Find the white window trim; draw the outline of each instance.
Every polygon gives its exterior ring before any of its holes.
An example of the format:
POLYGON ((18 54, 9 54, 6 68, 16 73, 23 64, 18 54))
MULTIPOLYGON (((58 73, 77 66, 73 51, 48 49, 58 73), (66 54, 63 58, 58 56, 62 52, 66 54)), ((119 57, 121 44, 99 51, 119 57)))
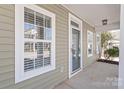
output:
POLYGON ((99 54, 100 53, 100 51, 98 47, 100 46, 100 41, 97 41, 97 37, 99 37, 100 40, 100 34, 96 33, 96 54, 99 54), (98 49, 97 48, 98 48, 98 49))
POLYGON ((42 8, 37 6, 38 5, 15 5, 15 83, 17 83, 30 78, 40 75, 47 72, 55 69, 56 68, 55 59, 56 61, 55 56, 56 56, 55 53, 56 53, 55 50, 55 24, 56 24, 55 21, 55 14, 46 10, 42 8), (51 59, 51 66, 47 66, 41 69, 39 69, 31 71, 25 73, 24 70, 24 7, 30 8, 31 9, 37 12, 41 13, 45 15, 47 15, 52 18, 52 41, 51 50, 52 48, 51 53, 52 53, 51 56, 52 54, 51 59), (21 24, 23 25, 20 25, 21 24))
POLYGON ((93 40, 92 41, 92 43, 89 43, 88 41, 89 37, 88 39, 88 34, 89 32, 92 36, 92 39, 93 39, 93 37, 93 32, 88 30, 87 33, 87 56, 89 57, 93 56, 93 44, 93 40), (92 44, 92 54, 88 54, 88 44, 91 44, 92 44))

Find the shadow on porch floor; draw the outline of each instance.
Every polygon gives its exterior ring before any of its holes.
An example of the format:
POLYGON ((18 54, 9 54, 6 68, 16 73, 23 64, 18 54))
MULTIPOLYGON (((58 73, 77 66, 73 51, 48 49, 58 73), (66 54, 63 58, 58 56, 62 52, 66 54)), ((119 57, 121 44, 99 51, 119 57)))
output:
POLYGON ((119 88, 117 86, 118 80, 117 82, 118 74, 118 66, 113 64, 104 63, 98 62, 95 63, 87 67, 82 71, 80 72, 76 75, 71 78, 72 79, 67 80, 64 82, 55 87, 55 89, 115 89, 119 88))

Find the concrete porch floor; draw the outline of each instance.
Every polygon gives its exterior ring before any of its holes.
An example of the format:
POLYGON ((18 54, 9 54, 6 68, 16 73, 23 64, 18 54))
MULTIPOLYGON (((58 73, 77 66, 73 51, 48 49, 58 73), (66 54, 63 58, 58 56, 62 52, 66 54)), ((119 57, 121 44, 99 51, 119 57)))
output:
POLYGON ((113 64, 104 63, 98 62, 96 62, 87 67, 82 71, 80 72, 76 75, 71 78, 72 79, 67 80, 64 82, 55 87, 55 89, 115 89, 119 88, 117 86, 118 81, 117 83, 118 73, 118 66, 113 64))

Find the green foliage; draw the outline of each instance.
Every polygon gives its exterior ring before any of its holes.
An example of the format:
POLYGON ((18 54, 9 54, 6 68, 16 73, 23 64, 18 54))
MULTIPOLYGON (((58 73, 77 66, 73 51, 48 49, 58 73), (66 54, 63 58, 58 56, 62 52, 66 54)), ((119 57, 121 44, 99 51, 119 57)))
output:
POLYGON ((113 38, 110 32, 102 32, 101 35, 101 47, 105 49, 107 48, 108 42, 108 41, 113 39, 113 38))
POLYGON ((106 59, 110 59, 112 57, 119 57, 119 48, 118 47, 115 47, 108 49, 104 51, 104 54, 106 59))

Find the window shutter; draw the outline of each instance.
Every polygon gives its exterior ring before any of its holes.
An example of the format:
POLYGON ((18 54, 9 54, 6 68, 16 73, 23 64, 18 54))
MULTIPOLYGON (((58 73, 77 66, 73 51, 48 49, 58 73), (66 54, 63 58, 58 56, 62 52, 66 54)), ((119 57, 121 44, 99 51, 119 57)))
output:
POLYGON ((34 69, 34 60, 29 58, 25 58, 24 61, 24 72, 30 71, 30 70, 34 69))
POLYGON ((50 64, 51 58, 51 44, 49 43, 44 43, 44 66, 46 66, 50 64))
POLYGON ((35 49, 37 52, 37 57, 35 59, 35 68, 38 68, 43 66, 43 43, 41 42, 39 42, 35 44, 35 49))
POLYGON ((25 54, 24 63, 24 72, 26 72, 40 68, 42 68, 51 64, 51 45, 52 35, 51 22, 51 18, 47 16, 36 12, 30 9, 26 8, 24 8, 25 10, 25 15, 24 20, 25 18, 25 25, 24 23, 25 30, 24 34, 25 40, 24 50, 25 54))

